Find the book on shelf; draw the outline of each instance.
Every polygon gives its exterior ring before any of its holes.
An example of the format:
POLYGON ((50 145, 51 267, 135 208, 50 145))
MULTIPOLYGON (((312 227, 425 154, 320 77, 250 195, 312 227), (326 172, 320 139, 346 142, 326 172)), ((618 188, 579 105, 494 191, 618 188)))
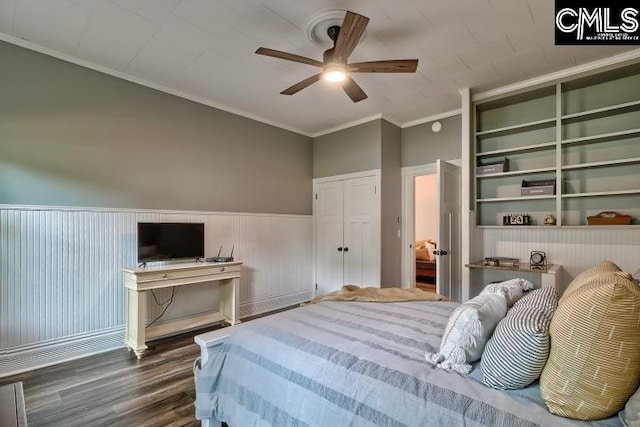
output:
POLYGON ((503 267, 518 267, 520 263, 520 260, 516 258, 506 257, 486 257, 484 260, 484 264, 488 266, 503 267))

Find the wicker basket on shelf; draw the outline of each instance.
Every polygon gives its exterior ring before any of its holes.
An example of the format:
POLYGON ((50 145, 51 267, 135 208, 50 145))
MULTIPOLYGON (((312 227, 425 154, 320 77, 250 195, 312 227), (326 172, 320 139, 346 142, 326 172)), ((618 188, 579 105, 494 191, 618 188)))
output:
POLYGON ((632 217, 628 215, 624 215, 611 211, 603 211, 594 216, 588 216, 587 219, 589 225, 631 225, 632 217))

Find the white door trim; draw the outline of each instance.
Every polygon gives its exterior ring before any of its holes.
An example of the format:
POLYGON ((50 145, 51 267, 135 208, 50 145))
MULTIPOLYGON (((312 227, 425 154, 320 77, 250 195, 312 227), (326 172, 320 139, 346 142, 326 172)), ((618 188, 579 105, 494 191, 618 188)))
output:
POLYGON ((402 249, 401 256, 401 288, 408 288, 415 287, 415 252, 413 247, 415 232, 415 177, 425 175, 431 175, 437 173, 437 163, 423 165, 406 167, 401 167, 402 185, 402 192, 401 197, 402 209, 401 213, 402 221, 401 245, 402 249))
MULTIPOLYGON (((356 178, 375 177, 376 194, 378 202, 376 204, 374 214, 377 226, 380 230, 381 224, 381 169, 375 169, 373 170, 343 174, 312 179, 312 215, 313 219, 312 252, 313 267, 312 268, 312 280, 314 291, 314 297, 316 296, 315 289, 317 281, 317 256, 316 252, 317 234, 317 222, 316 203, 317 185, 322 183, 347 180, 356 178)), ((376 262, 381 266, 381 242, 378 238, 377 258, 376 262)), ((378 282, 380 282, 381 272, 379 272, 378 282)))
MULTIPOLYGON (((401 243, 402 247, 401 260, 401 287, 406 288, 415 287, 415 252, 413 247, 415 232, 415 177, 425 175, 433 175, 437 173, 437 163, 434 162, 429 164, 414 166, 401 167, 402 185, 402 192, 401 196, 402 210, 402 230, 401 243)), ((457 166, 461 165, 461 159, 448 160, 447 162, 457 166)))

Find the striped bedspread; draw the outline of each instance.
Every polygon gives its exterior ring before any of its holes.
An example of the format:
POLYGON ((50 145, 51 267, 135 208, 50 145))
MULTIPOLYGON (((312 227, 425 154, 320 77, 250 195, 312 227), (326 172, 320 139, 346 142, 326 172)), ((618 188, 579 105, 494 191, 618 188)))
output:
POLYGON ((458 303, 452 302, 412 302, 392 303, 325 302, 269 316, 243 324, 216 351, 196 375, 196 415, 198 419, 212 418, 227 422, 230 427, 273 426, 439 426, 622 426, 616 418, 590 424, 553 416, 545 409, 536 384, 520 391, 508 392, 489 389, 482 384, 479 366, 468 376, 431 367, 424 360, 425 351, 437 351, 450 313, 458 303))

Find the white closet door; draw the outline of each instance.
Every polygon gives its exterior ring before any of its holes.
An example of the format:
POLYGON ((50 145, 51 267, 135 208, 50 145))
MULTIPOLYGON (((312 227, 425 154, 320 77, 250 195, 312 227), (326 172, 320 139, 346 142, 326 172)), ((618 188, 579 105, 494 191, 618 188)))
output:
POLYGON ((316 228, 316 246, 315 250, 316 262, 316 280, 317 288, 314 294, 321 295, 340 289, 343 283, 343 182, 338 180, 333 182, 319 183, 316 188, 315 212, 316 228))
POLYGON ((380 286, 380 246, 381 232, 378 218, 379 194, 376 188, 376 177, 367 177, 344 180, 344 283, 362 286, 380 286))

